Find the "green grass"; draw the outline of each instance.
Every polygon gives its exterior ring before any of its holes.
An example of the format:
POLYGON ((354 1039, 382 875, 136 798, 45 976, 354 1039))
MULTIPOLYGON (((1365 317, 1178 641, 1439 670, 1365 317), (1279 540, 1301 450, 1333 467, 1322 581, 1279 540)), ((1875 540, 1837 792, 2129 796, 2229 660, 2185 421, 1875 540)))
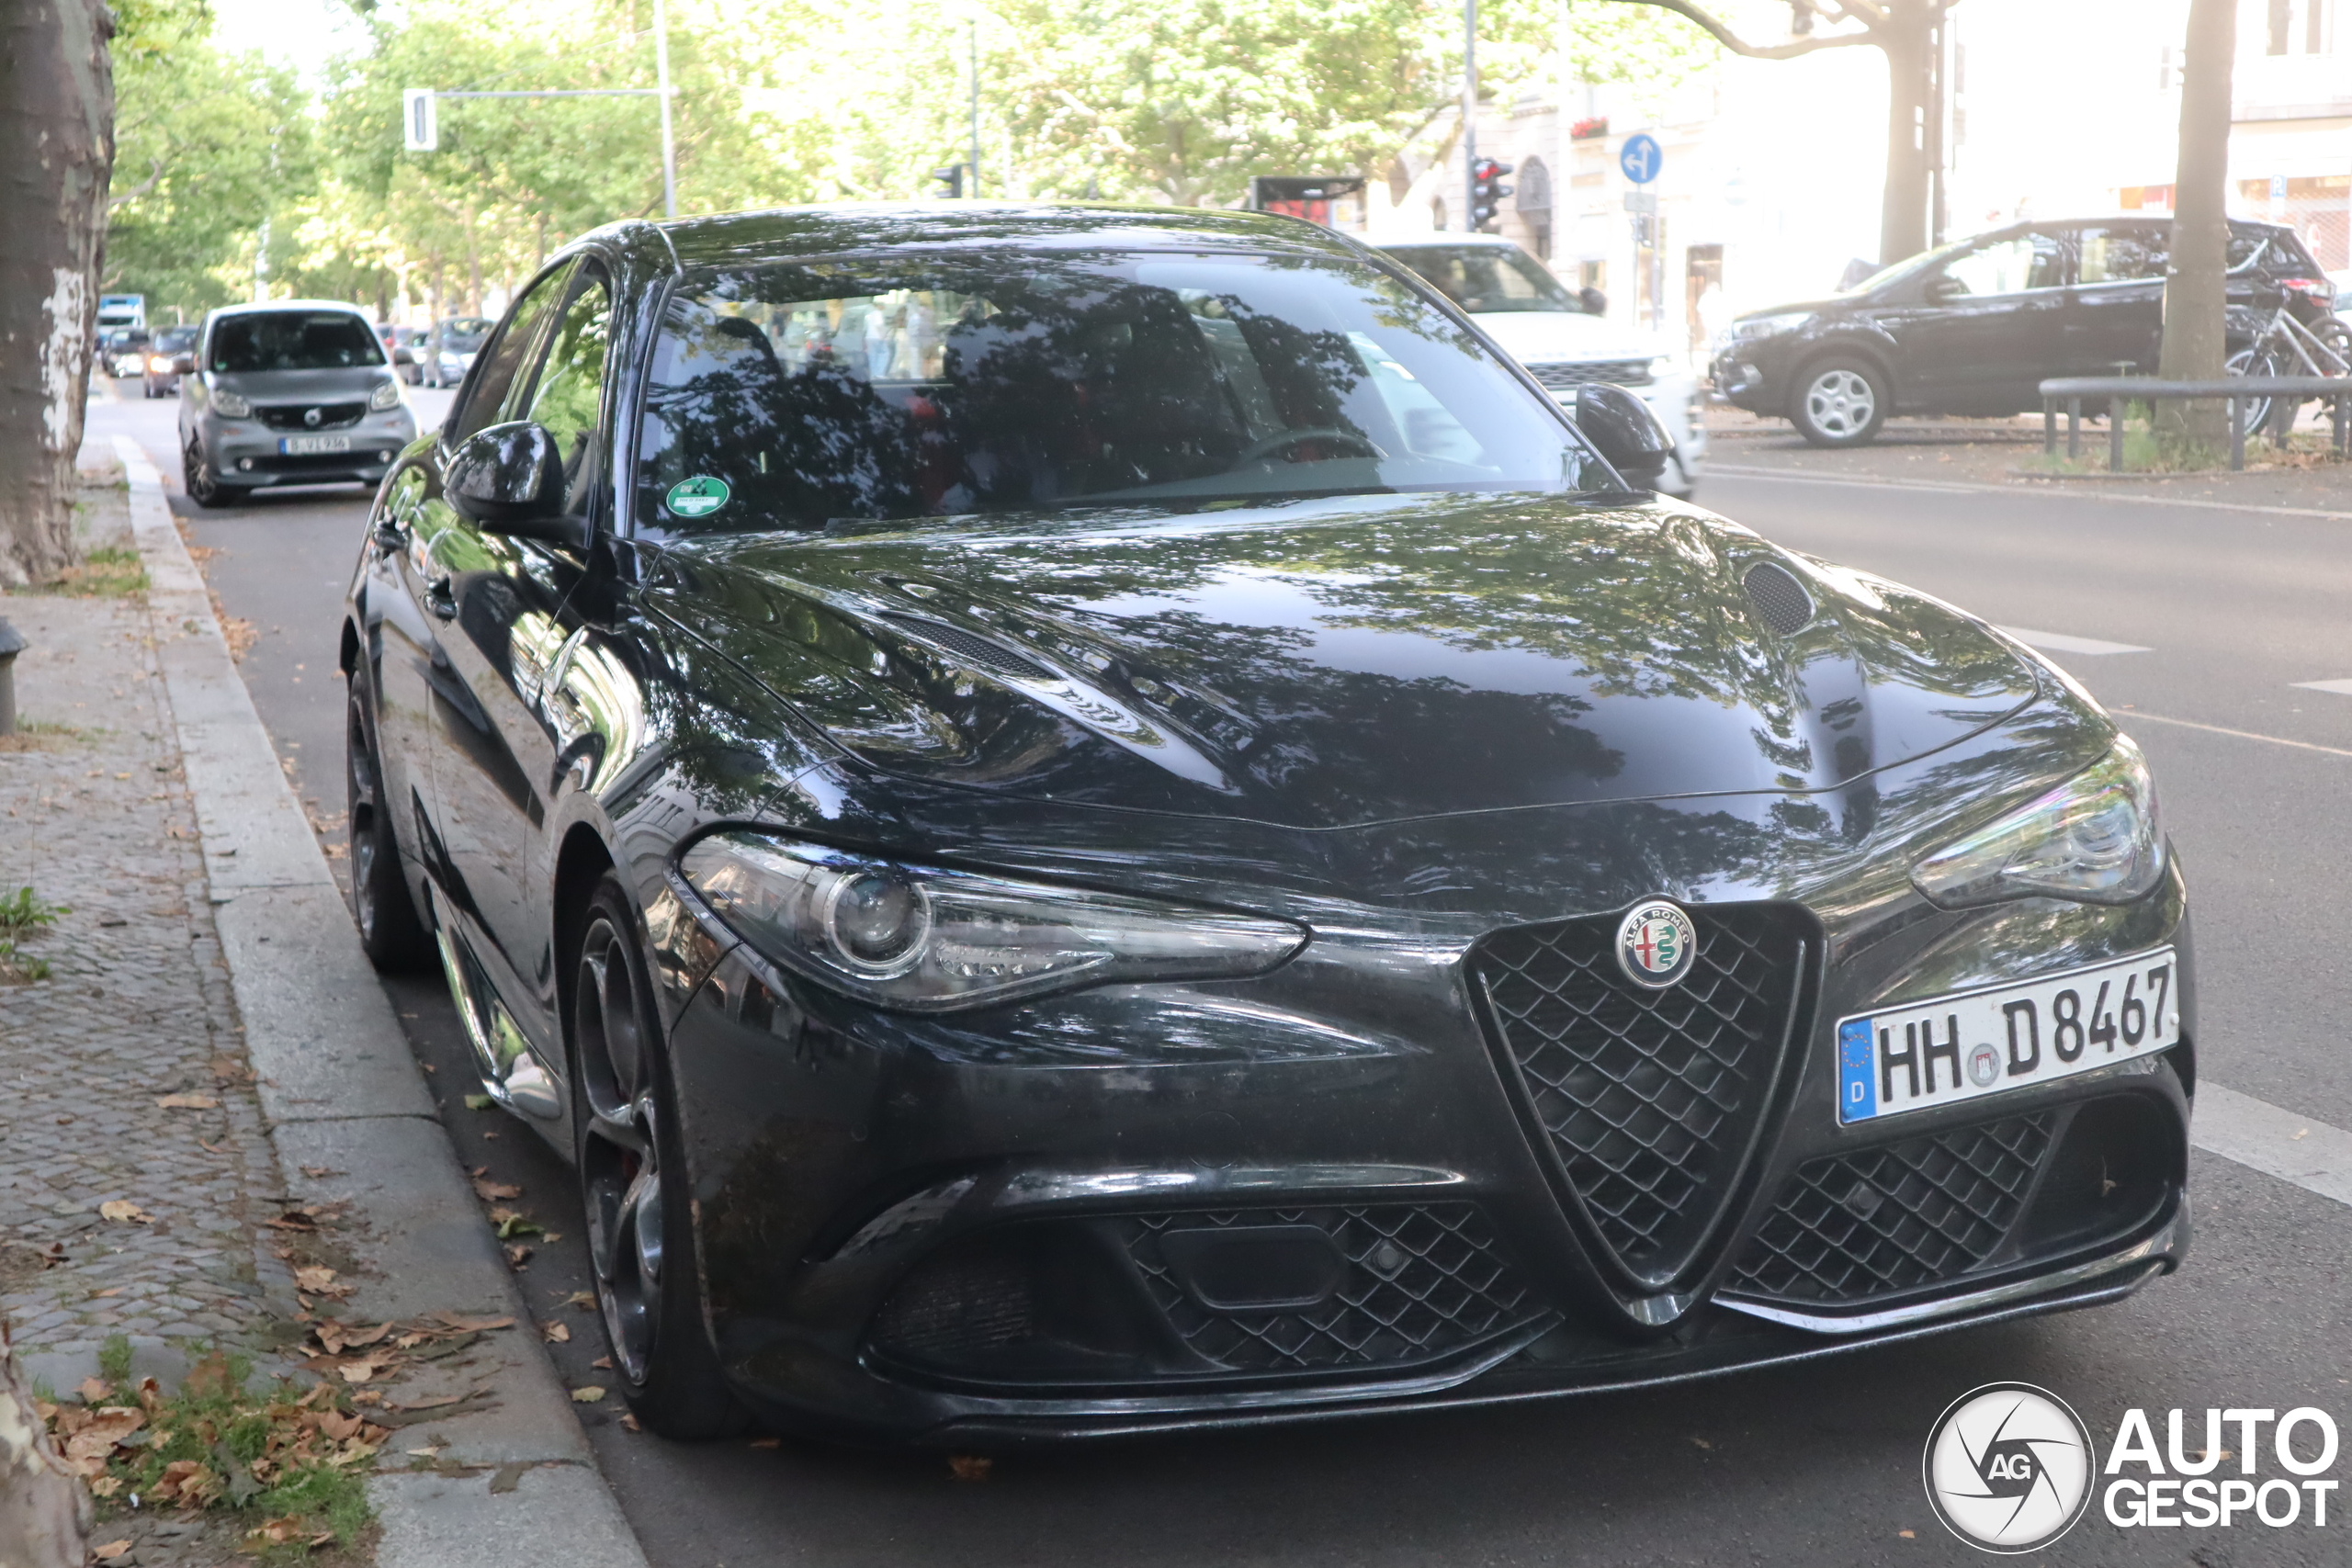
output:
POLYGON ((39 896, 30 886, 23 886, 13 894, 0 897, 0 934, 18 935, 53 924, 58 917, 67 911, 65 907, 51 904, 39 896))
POLYGON ((77 597, 126 597, 146 592, 151 583, 135 547, 113 546, 91 549, 81 563, 67 568, 54 579, 32 588, 15 592, 77 597))
MULTIPOLYGON (((131 1347, 118 1334, 103 1345, 98 1361, 108 1390, 94 1403, 103 1406, 137 1404, 146 1412, 142 1444, 117 1447, 93 1489, 106 1513, 126 1512, 134 1495, 144 1507, 192 1508, 231 1515, 245 1530, 249 1548, 267 1559, 300 1560, 321 1535, 348 1546, 370 1522, 364 1479, 375 1452, 359 1436, 334 1438, 322 1426, 356 1427, 345 1393, 323 1382, 304 1391, 284 1376, 255 1387, 250 1360, 215 1352, 198 1359, 175 1393, 163 1394, 130 1386, 131 1347)), ((51 1423, 62 1427, 74 1419, 74 1406, 59 1406, 51 1423)))

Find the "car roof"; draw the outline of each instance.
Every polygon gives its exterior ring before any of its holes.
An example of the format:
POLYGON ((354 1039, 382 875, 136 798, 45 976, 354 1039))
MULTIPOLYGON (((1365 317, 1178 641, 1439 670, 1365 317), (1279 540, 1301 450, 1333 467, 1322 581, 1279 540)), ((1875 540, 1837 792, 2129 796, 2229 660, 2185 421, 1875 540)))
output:
POLYGON ((1405 247, 1448 246, 1524 249, 1518 242, 1504 235, 1437 231, 1361 235, 1364 244, 1385 250, 1405 247))
POLYGON ((787 208, 665 221, 655 224, 684 267, 718 266, 831 254, 1001 248, 1026 250, 1186 250, 1207 246, 1338 255, 1352 254, 1348 242, 1321 226, 1282 215, 1216 209, 1063 202, 1012 203, 943 201, 787 208))

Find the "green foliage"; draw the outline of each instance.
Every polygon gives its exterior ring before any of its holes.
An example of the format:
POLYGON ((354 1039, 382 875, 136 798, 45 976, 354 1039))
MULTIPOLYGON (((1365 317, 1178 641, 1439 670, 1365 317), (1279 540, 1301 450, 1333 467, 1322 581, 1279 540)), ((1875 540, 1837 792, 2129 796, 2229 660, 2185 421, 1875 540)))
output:
POLYGON ((80 563, 67 568, 55 578, 21 592, 76 597, 124 597, 144 592, 150 584, 143 564, 135 549, 128 547, 101 547, 89 550, 80 563))
POLYGON ((38 895, 32 886, 23 886, 12 894, 0 897, 0 931, 12 936, 24 934, 33 930, 51 925, 61 914, 67 912, 65 907, 55 905, 38 895))
MULTIPOLYGON (((1002 0, 987 14, 941 7, 928 0, 673 0, 669 13, 679 206, 685 214, 814 201, 920 198, 935 193, 930 171, 967 156, 969 51, 977 41, 984 195, 1235 203, 1253 173, 1366 173, 1397 195, 1453 145, 1462 44, 1459 0, 1002 0)), ((588 228, 662 211, 659 104, 651 97, 442 101, 438 152, 402 151, 401 92, 651 87, 655 79, 650 0, 411 0, 397 8, 356 3, 365 42, 317 69, 310 89, 286 70, 215 49, 201 0, 130 0, 137 39, 118 50, 120 141, 107 282, 191 311, 249 293, 264 231, 273 290, 351 299, 386 310, 413 300, 439 314, 482 313, 511 294, 552 250, 588 228)), ((1646 6, 1571 0, 1566 34, 1569 70, 1585 79, 1670 85, 1717 56, 1715 45, 1681 18, 1646 6)), ((1560 0, 1485 0, 1478 58, 1489 101, 1551 88, 1562 38, 1560 0)))
POLYGON ((102 1343, 98 1354, 98 1366, 101 1378, 111 1382, 123 1382, 130 1378, 133 1349, 126 1334, 117 1333, 107 1337, 102 1343))

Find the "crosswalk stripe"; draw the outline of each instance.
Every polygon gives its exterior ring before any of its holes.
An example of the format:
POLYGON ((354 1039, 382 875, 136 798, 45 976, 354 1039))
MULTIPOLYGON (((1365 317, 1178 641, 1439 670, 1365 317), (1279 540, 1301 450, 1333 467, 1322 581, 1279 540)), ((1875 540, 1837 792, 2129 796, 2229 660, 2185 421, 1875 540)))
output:
POLYGON ((2190 1139, 2199 1147, 2344 1204, 2352 1205, 2352 1133, 2298 1114, 2208 1080, 2198 1087, 2190 1139))
POLYGON ((2007 635, 2043 651, 2095 656, 2153 651, 2150 648, 2071 635, 2010 626, 1997 628, 2007 635))

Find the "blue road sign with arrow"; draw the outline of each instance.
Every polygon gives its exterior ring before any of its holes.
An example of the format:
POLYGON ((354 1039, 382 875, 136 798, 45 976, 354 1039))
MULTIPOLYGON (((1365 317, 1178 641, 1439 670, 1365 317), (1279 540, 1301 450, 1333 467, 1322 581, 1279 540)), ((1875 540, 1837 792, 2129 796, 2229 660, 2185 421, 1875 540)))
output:
POLYGON ((1645 185, 1657 180, 1662 168, 1663 153, 1659 143, 1648 133, 1638 133, 1628 138, 1620 152, 1620 166, 1626 177, 1635 185, 1645 185))

